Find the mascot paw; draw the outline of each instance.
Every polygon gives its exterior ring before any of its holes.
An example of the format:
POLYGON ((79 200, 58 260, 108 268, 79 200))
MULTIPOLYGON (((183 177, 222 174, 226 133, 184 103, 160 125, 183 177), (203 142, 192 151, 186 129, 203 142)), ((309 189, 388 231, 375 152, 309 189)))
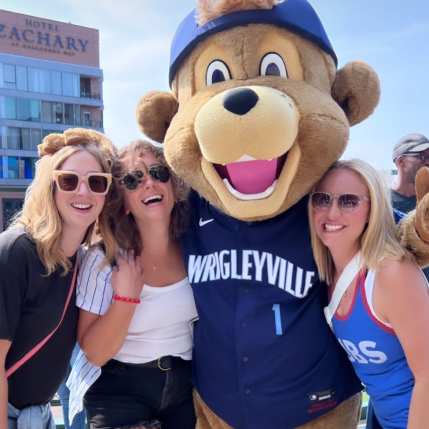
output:
POLYGON ((427 243, 429 243, 429 169, 425 167, 419 170, 416 177, 416 193, 417 197, 416 216, 416 229, 421 239, 427 243))

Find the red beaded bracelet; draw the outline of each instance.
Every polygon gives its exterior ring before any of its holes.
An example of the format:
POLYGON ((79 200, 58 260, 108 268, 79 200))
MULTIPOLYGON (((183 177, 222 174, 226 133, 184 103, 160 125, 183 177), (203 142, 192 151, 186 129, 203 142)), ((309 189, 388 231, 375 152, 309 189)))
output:
POLYGON ((123 297, 116 295, 114 295, 113 298, 114 300, 118 300, 120 301, 133 303, 138 304, 141 302, 140 299, 129 298, 123 297))

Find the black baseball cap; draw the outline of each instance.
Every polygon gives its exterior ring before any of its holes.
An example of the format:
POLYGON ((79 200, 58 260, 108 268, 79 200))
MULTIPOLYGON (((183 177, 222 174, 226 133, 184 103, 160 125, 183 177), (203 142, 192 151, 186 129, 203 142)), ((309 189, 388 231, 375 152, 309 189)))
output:
POLYGON ((392 157, 394 163, 398 157, 407 153, 416 153, 421 152, 429 148, 429 141, 427 137, 421 134, 415 133, 411 133, 403 137, 395 144, 392 157))

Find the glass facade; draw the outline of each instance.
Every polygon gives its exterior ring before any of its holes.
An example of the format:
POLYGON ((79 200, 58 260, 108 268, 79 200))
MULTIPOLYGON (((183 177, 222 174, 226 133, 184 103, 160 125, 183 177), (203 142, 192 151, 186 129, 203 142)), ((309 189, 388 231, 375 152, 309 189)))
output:
MULTIPOLYGON (((9 149, 20 150, 26 150, 37 151, 37 146, 42 143, 43 138, 50 134, 55 133, 59 133, 59 131, 49 130, 43 130, 35 128, 3 127, 4 131, 0 135, 0 139, 1 147, 9 149), (4 139, 4 145, 1 140, 2 135, 4 139)), ((2 178, 2 174, 0 174, 0 178, 2 178)))
POLYGON ((58 102, 45 101, 16 97, 0 96, 0 119, 6 119, 36 122, 62 124, 74 126, 83 126, 95 128, 102 128, 102 121, 92 121, 90 112, 83 112, 84 117, 84 121, 81 120, 81 105, 58 102))
POLYGON ((8 171, 7 178, 12 179, 34 179, 35 171, 35 165, 38 159, 39 158, 22 157, 18 157, 8 156, 7 161, 8 171))
POLYGON ((69 96, 76 97, 80 97, 80 75, 75 73, 71 73, 39 68, 6 64, 0 64, 3 72, 0 76, 3 76, 0 82, 0 87, 8 89, 15 89, 25 91, 40 93, 69 96))
POLYGON ((2 68, 2 78, 0 82, 0 88, 15 89, 22 91, 39 92, 44 94, 65 95, 72 97, 81 97, 81 92, 80 75, 77 73, 70 73, 34 67, 21 66, 10 64, 0 64, 2 68))

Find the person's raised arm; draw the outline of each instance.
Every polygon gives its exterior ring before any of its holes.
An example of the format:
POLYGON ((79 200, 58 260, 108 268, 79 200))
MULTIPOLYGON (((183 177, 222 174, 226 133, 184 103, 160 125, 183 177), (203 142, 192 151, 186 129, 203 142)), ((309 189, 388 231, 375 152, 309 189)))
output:
MULTIPOLYGON (((78 328, 78 341, 89 362, 93 363, 94 365, 101 366, 117 354, 123 344, 137 304, 132 302, 117 300, 113 300, 112 304, 104 314, 102 315, 81 309, 80 314, 78 328)), ((127 260, 118 254, 116 260, 119 267, 114 267, 111 279, 111 284, 114 294, 124 298, 138 299, 140 295, 144 282, 144 277, 140 257, 134 258, 133 251, 129 252, 127 260)), ((111 300, 111 296, 107 299, 111 300)))
POLYGON ((377 284, 378 301, 381 314, 392 326, 404 350, 410 368, 414 376, 415 381, 409 413, 408 429, 414 429, 429 428, 429 414, 427 408, 427 400, 429 394, 429 299, 428 286, 422 273, 414 266, 408 262, 389 261, 389 266, 381 272, 377 284))

